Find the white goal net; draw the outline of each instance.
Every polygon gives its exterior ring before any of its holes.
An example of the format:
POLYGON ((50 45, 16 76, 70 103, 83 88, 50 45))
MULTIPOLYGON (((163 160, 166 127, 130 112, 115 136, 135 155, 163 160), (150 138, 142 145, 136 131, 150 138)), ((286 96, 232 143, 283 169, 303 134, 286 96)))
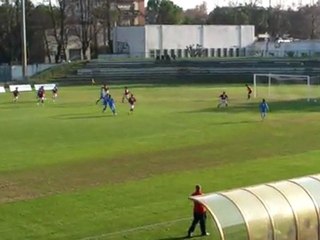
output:
POLYGON ((295 99, 307 99, 305 100, 315 99, 320 97, 320 88, 319 83, 320 77, 311 77, 307 75, 295 75, 273 74, 254 74, 253 79, 254 93, 254 97, 273 99, 288 99, 286 100, 295 99))

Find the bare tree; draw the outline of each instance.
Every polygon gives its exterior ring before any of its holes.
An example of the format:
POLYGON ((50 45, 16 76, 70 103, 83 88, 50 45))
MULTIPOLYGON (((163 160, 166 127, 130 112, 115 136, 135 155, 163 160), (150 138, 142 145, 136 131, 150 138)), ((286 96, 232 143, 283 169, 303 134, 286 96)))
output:
POLYGON ((206 2, 204 2, 201 4, 196 6, 195 8, 191 9, 187 9, 184 13, 184 22, 188 24, 205 24, 207 20, 208 16, 207 10, 207 6, 206 2))
POLYGON ((57 63, 66 60, 66 47, 68 43, 68 30, 66 22, 67 20, 67 5, 66 0, 57 0, 58 6, 56 7, 52 4, 52 0, 48 0, 49 7, 50 11, 50 15, 52 20, 53 26, 53 35, 56 41, 57 45, 57 50, 55 56, 55 62, 57 63))

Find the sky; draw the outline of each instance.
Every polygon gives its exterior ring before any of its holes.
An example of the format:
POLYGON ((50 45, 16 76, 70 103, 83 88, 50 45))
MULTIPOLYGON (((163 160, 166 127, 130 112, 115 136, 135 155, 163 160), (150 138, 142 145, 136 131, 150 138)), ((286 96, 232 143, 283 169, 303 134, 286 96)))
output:
MULTIPOLYGON (((217 5, 220 6, 227 6, 229 2, 233 2, 237 4, 237 5, 240 4, 249 3, 254 0, 170 0, 184 9, 194 8, 197 5, 201 4, 203 2, 207 2, 208 12, 212 11, 217 5)), ((313 3, 311 2, 315 2, 318 0, 271 0, 271 4, 273 5, 277 5, 282 4, 285 8, 293 4, 291 3, 295 3, 296 5, 303 4, 303 5, 313 3)), ((258 0, 260 4, 258 5, 268 6, 269 4, 269 0, 258 0)))
MULTIPOLYGON (((273 6, 279 5, 280 4, 285 8, 289 7, 287 6, 292 6, 292 2, 293 3, 297 6, 298 5, 304 5, 317 2, 319 0, 170 0, 184 9, 188 9, 193 8, 197 5, 199 5, 206 1, 207 4, 208 12, 212 11, 216 6, 226 6, 231 2, 235 3, 237 5, 246 3, 250 3, 252 1, 257 1, 259 5, 268 6, 270 1, 273 6)), ((38 2, 42 2, 44 0, 31 0, 36 3, 38 2)), ((145 0, 145 5, 147 5, 148 0, 145 0)))

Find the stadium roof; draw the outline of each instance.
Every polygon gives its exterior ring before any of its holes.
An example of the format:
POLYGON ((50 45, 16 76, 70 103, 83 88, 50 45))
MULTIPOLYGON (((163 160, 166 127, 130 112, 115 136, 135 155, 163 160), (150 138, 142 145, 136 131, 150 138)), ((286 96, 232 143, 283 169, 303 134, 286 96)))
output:
POLYGON ((319 227, 320 185, 320 175, 313 175, 300 178, 270 183, 249 187, 199 196, 189 198, 204 204, 213 218, 213 222, 220 235, 220 240, 305 240, 310 239, 315 240, 319 240, 319 227))

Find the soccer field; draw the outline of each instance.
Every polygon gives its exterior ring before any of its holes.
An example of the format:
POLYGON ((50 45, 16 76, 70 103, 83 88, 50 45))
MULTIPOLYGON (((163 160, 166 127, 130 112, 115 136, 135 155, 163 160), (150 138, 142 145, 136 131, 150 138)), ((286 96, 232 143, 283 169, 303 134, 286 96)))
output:
MULTIPOLYGON (((183 239, 190 224, 192 213, 192 203, 187 199, 196 184, 200 183, 206 193, 307 175, 320 172, 320 101, 307 101, 292 87, 281 88, 281 93, 277 98, 267 99, 271 110, 265 121, 261 121, 258 108, 261 98, 246 100, 246 88, 242 85, 185 85, 180 86, 128 86, 137 98, 136 110, 132 115, 128 115, 129 105, 121 102, 123 86, 111 86, 111 93, 116 101, 118 115, 113 117, 110 109, 102 113, 102 105, 94 103, 99 96, 99 86, 75 87, 61 87, 58 100, 54 104, 49 96, 44 106, 37 106, 34 93, 22 93, 18 102, 13 104, 11 93, 0 94, 0 240, 23 239, 45 239, 90 240, 94 239, 165 240, 183 239), (217 109, 218 97, 225 90, 230 98, 230 107, 217 109)), ((208 224, 211 236, 206 239, 216 239, 209 219, 208 224)))

